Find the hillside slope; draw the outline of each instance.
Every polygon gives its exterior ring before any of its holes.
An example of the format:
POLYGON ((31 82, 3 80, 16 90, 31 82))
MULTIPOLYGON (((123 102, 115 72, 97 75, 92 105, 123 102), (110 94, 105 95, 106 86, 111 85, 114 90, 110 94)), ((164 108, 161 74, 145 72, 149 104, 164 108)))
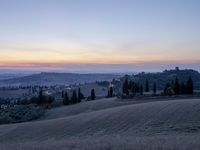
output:
POLYGON ((119 107, 124 105, 128 105, 137 103, 141 103, 145 101, 139 100, 141 101, 132 101, 134 100, 128 101, 123 101, 116 98, 106 98, 102 99, 93 101, 88 101, 84 102, 74 105, 65 106, 48 110, 45 115, 41 118, 41 120, 52 119, 61 118, 69 116, 76 115, 83 113, 87 113, 89 112, 101 110, 109 108, 119 107))
POLYGON ((117 135, 133 136, 137 135, 140 136, 144 135, 161 134, 192 133, 195 131, 197 134, 200 130, 200 100, 188 100, 166 101, 154 102, 138 104, 134 104, 126 106, 117 107, 75 115, 70 116, 62 118, 40 121, 25 123, 9 125, 4 125, 0 126, 0 139, 1 143, 11 141, 43 141, 49 139, 64 139, 70 137, 81 137, 94 136, 117 135))
POLYGON ((180 83, 183 82, 187 82, 189 76, 191 76, 194 82, 194 88, 195 90, 199 90, 200 88, 200 74, 199 72, 194 70, 188 69, 182 70, 177 69, 173 70, 166 70, 162 72, 152 73, 140 73, 135 75, 127 76, 126 76, 122 78, 121 77, 122 81, 126 78, 132 79, 138 82, 143 85, 145 85, 145 82, 147 78, 149 82, 149 86, 152 91, 154 82, 157 84, 157 89, 159 90, 163 90, 167 82, 169 82, 174 81, 176 77, 178 77, 180 81, 180 83))

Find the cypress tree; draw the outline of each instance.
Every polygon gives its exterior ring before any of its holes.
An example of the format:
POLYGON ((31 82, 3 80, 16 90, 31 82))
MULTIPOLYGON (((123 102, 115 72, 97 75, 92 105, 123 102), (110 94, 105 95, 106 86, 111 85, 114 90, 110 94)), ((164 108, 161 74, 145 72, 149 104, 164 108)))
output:
POLYGON ((189 78, 187 82, 187 94, 193 94, 194 93, 193 88, 193 81, 190 75, 189 78))
POLYGON ((113 88, 112 85, 109 89, 109 97, 113 97, 113 88))
POLYGON ((136 85, 136 92, 139 93, 140 91, 140 87, 138 82, 136 85))
POLYGON ((148 79, 146 79, 145 84, 145 92, 149 92, 149 83, 148 79))
POLYGON ((182 94, 187 94, 186 85, 185 86, 184 82, 182 82, 180 88, 181 95, 182 94))
POLYGON ((41 105, 43 102, 43 92, 41 87, 39 93, 39 94, 37 102, 38 105, 41 105))
POLYGON ((132 82, 132 85, 131 90, 133 94, 139 93, 140 90, 139 83, 138 84, 134 82, 132 82))
POLYGON ((80 103, 84 96, 83 95, 81 92, 81 89, 79 87, 78 92, 78 102, 80 103))
POLYGON ((180 93, 180 86, 178 77, 176 77, 174 85, 174 91, 176 95, 179 95, 180 93))
POLYGON ((128 89, 131 90, 132 90, 132 88, 134 84, 134 83, 135 82, 131 81, 129 82, 128 83, 128 89))
POLYGON ((64 96, 65 92, 63 90, 62 93, 61 97, 64 98, 65 94, 64 96))
POLYGON ((128 79, 126 78, 123 84, 123 94, 129 95, 129 86, 128 79))
POLYGON ((62 95, 64 95, 63 100, 63 104, 65 105, 69 105, 69 98, 67 92, 66 92, 62 95))
POLYGON ((71 102, 74 104, 76 104, 78 101, 76 90, 73 90, 72 97, 71 98, 71 102))
POLYGON ((154 81, 153 92, 155 95, 157 91, 156 83, 154 81))
POLYGON ((91 100, 95 100, 96 96, 95 94, 95 90, 93 88, 91 91, 91 100))
POLYGON ((143 95, 143 86, 141 84, 140 89, 140 95, 143 95))

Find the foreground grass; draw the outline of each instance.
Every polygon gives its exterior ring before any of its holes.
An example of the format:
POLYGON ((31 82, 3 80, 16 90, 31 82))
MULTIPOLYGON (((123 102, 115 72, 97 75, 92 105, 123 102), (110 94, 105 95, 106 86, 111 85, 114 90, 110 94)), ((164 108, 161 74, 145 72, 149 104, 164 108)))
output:
POLYGON ((2 150, 53 150, 57 149, 62 150, 199 150, 200 144, 200 143, 197 136, 180 136, 176 135, 178 136, 164 136, 142 137, 127 137, 117 136, 113 137, 109 136, 100 137, 78 138, 72 138, 59 140, 49 139, 45 141, 39 142, 25 142, 21 141, 17 142, 12 142, 1 144, 0 143, 1 149, 2 150))
MULTIPOLYGON (((199 140, 200 138, 200 99, 195 99, 191 100, 159 101, 126 105, 120 106, 117 101, 115 107, 110 107, 106 101, 101 101, 82 104, 76 106, 52 110, 46 117, 50 119, 46 119, 32 122, 6 125, 0 125, 0 150, 56 150, 54 149, 63 150, 199 150, 200 144, 199 140)), ((111 98, 110 101, 114 101, 111 98)))

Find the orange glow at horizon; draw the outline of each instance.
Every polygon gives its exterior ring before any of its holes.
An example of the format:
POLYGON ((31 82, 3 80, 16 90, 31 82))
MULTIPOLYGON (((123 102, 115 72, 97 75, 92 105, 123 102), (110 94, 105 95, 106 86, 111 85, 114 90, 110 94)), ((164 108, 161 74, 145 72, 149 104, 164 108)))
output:
POLYGON ((174 59, 169 57, 165 57, 164 59, 160 56, 155 57, 151 56, 147 56, 143 57, 135 56, 107 56, 89 55, 91 56, 85 55, 76 55, 74 56, 65 56, 59 57, 55 56, 49 56, 43 57, 45 56, 31 57, 27 56, 25 57, 15 58, 17 57, 6 59, 1 59, 0 62, 0 68, 13 67, 21 68, 26 67, 33 67, 38 66, 36 67, 45 66, 52 66, 57 67, 67 65, 78 65, 83 64, 87 65, 98 64, 102 65, 111 64, 135 64, 142 65, 154 63, 161 64, 167 64, 186 63, 191 63, 200 62, 196 59, 197 60, 181 59, 174 59))
POLYGON ((186 63, 188 64, 193 63, 200 62, 200 59, 194 54, 190 56, 187 54, 182 54, 181 57, 177 55, 164 54, 160 53, 157 54, 153 53, 142 53, 144 52, 138 53, 113 53, 109 51, 105 51, 102 53, 95 53, 95 51, 90 50, 86 50, 86 51, 77 49, 73 51, 69 49, 54 50, 42 49, 41 50, 37 49, 26 50, 24 49, 21 50, 17 49, 5 49, 0 54, 0 68, 38 68, 49 67, 56 68, 62 67, 66 65, 90 65, 97 64, 101 65, 112 64, 134 64, 140 66, 147 64, 171 64, 182 63, 182 64, 186 63))

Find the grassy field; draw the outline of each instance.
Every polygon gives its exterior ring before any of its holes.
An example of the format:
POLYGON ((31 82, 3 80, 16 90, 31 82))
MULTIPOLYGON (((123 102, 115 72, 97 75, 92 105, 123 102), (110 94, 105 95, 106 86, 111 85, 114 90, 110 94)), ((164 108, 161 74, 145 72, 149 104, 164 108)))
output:
POLYGON ((62 150, 199 150, 200 145, 199 140, 199 136, 162 136, 140 137, 127 137, 118 136, 114 137, 110 136, 102 136, 104 137, 100 137, 92 138, 94 137, 82 138, 71 138, 59 140, 52 139, 48 139, 44 141, 38 142, 34 141, 26 142, 20 141, 22 142, 17 142, 5 143, 1 145, 1 150, 11 150, 15 149, 26 150, 53 150, 57 149, 62 150))
POLYGON ((57 108, 48 111, 44 117, 38 121, 0 126, 0 145, 1 149, 6 150, 17 149, 21 150, 30 149, 38 150, 40 149, 44 150, 63 149, 98 149, 96 150, 105 149, 134 149, 141 150, 145 149, 150 150, 173 150, 186 149, 192 150, 199 149, 200 143, 198 139, 200 134, 200 100, 197 99, 158 101, 124 101, 113 99, 105 99, 82 103, 72 106, 57 108))

